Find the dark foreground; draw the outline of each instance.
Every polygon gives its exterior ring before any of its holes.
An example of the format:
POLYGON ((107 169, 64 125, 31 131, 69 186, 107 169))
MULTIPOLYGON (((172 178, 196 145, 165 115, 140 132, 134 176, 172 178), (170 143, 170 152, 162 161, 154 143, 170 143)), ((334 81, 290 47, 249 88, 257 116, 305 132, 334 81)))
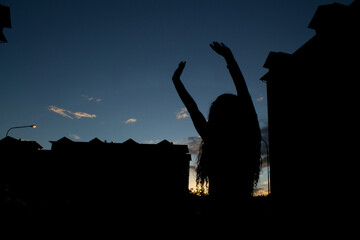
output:
MULTIPOLYGON (((191 239, 203 239, 216 236, 226 239, 242 239, 278 236, 290 238, 305 236, 309 234, 322 233, 324 226, 328 227, 336 222, 332 213, 320 212, 321 218, 315 208, 302 207, 299 201, 290 201, 286 200, 285 204, 280 204, 270 197, 256 197, 235 207, 228 204, 217 205, 205 196, 189 195, 184 199, 174 201, 166 200, 146 201, 142 199, 123 199, 123 201, 114 203, 111 199, 100 199, 98 205, 94 202, 45 202, 36 206, 31 206, 15 199, 7 199, 1 202, 0 214, 1 220, 1 233, 13 236, 40 236, 49 239, 56 237, 77 237, 83 239, 87 238, 112 239, 117 238, 134 239, 156 237, 168 239, 182 238, 191 239)), ((336 225, 337 229, 341 225, 336 225)))
POLYGON ((233 223, 245 221, 252 221, 256 218, 260 219, 268 214, 271 210, 270 197, 256 197, 246 203, 243 203, 239 208, 235 209, 225 205, 221 206, 217 206, 210 201, 208 197, 189 194, 185 199, 178 200, 159 198, 153 201, 142 199, 133 199, 129 198, 119 202, 114 203, 111 199, 97 199, 98 203, 93 201, 73 202, 67 202, 57 201, 37 203, 37 205, 26 203, 18 199, 6 198, 1 202, 0 215, 3 223, 17 224, 39 228, 60 227, 64 230, 72 228, 88 230, 103 229, 101 228, 124 230, 129 227, 142 228, 146 226, 156 226, 161 228, 166 226, 181 227, 188 230, 211 224, 220 224, 225 222, 229 222, 233 223))

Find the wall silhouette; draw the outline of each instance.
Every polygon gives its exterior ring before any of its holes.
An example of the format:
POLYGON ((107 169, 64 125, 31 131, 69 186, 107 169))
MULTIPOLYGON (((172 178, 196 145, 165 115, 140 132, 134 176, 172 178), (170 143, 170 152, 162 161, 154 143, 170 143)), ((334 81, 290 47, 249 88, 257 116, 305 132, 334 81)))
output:
POLYGON ((10 137, 0 140, 0 149, 2 156, 0 171, 2 196, 2 207, 12 215, 14 214, 14 209, 21 209, 23 215, 35 216, 42 216, 47 215, 53 218, 64 216, 78 216, 84 219, 91 216, 128 215, 144 214, 152 210, 158 213, 164 211, 169 206, 177 204, 180 210, 188 193, 189 163, 191 159, 186 145, 175 145, 165 140, 157 144, 140 144, 131 139, 121 143, 106 143, 96 138, 88 142, 75 142, 65 137, 57 141, 51 141, 52 145, 51 150, 41 150, 41 146, 35 142, 20 141, 10 137))
POLYGON ((261 79, 267 83, 268 105, 269 143, 271 166, 271 190, 273 197, 279 201, 288 205, 302 200, 296 209, 310 209, 325 212, 327 208, 325 202, 333 202, 344 197, 354 185, 353 174, 349 173, 349 168, 354 157, 356 147, 353 140, 355 122, 352 114, 358 107, 357 91, 359 44, 360 40, 358 35, 360 10, 359 1, 355 1, 348 6, 335 3, 328 5, 319 6, 308 27, 316 31, 316 35, 293 53, 270 52, 264 65, 269 71, 261 79))

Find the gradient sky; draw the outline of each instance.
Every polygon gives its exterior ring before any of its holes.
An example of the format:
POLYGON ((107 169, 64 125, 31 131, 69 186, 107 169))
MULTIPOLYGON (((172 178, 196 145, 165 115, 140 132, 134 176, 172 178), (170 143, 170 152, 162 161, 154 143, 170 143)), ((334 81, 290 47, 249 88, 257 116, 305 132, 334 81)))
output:
MULTIPOLYGON (((102 140, 121 142, 131 138, 140 143, 155 143, 165 139, 177 143, 185 143, 198 135, 188 117, 172 83, 171 77, 179 62, 185 60, 187 65, 182 77, 183 82, 205 116, 212 101, 221 93, 235 93, 235 88, 226 67, 224 60, 210 49, 209 44, 213 41, 223 42, 231 48, 247 82, 262 128, 267 125, 266 85, 258 79, 268 71, 263 66, 269 51, 280 51, 292 53, 316 33, 307 27, 318 6, 324 4, 331 4, 335 0, 207 0, 158 1, 144 0, 105 0, 2 0, 1 4, 10 7, 12 27, 3 31, 8 40, 7 44, 0 44, 0 134, 2 139, 10 127, 35 124, 39 126, 35 129, 16 129, 10 132, 12 137, 38 141, 46 150, 51 148, 50 140, 57 140, 65 136, 75 141, 88 141, 96 137, 102 140)), ((352 0, 339 0, 336 2, 348 5, 352 0)))

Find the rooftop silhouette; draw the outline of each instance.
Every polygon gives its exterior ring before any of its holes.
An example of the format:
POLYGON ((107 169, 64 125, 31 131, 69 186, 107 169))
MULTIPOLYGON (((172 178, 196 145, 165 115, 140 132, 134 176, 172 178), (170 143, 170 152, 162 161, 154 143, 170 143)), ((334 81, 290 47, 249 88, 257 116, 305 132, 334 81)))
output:
POLYGON ((10 136, 0 140, 0 150, 4 156, 1 162, 1 177, 2 199, 15 199, 22 204, 23 211, 31 211, 34 216, 41 216, 46 213, 55 216, 59 214, 59 209, 75 209, 71 214, 79 211, 84 215, 95 213, 104 216, 108 214, 125 213, 146 212, 153 209, 161 213, 167 205, 177 203, 180 207, 188 193, 189 167, 190 156, 186 145, 176 145, 166 140, 156 144, 140 144, 131 139, 122 143, 104 142, 97 138, 87 142, 77 142, 64 137, 56 141, 51 141, 52 145, 51 150, 43 150, 39 144, 33 141, 26 141, 16 140, 10 136))

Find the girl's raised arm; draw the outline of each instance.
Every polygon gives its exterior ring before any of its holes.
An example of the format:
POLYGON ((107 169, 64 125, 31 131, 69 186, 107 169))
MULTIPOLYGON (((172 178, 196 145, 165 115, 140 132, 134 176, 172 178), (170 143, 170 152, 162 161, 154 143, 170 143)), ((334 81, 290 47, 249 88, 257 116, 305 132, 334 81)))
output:
POLYGON ((225 60, 227 64, 227 68, 228 68, 234 82, 237 93, 238 96, 247 99, 252 106, 254 106, 253 105, 245 80, 237 63, 231 51, 226 45, 222 43, 220 44, 217 42, 212 42, 214 43, 209 45, 215 52, 224 57, 225 60))
POLYGON ((186 62, 181 61, 179 65, 177 69, 176 69, 172 78, 175 87, 181 99, 188 111, 195 127, 200 136, 204 139, 206 138, 206 129, 207 123, 205 118, 199 110, 196 103, 187 91, 184 86, 180 79, 180 77, 185 67, 186 63, 186 62))

